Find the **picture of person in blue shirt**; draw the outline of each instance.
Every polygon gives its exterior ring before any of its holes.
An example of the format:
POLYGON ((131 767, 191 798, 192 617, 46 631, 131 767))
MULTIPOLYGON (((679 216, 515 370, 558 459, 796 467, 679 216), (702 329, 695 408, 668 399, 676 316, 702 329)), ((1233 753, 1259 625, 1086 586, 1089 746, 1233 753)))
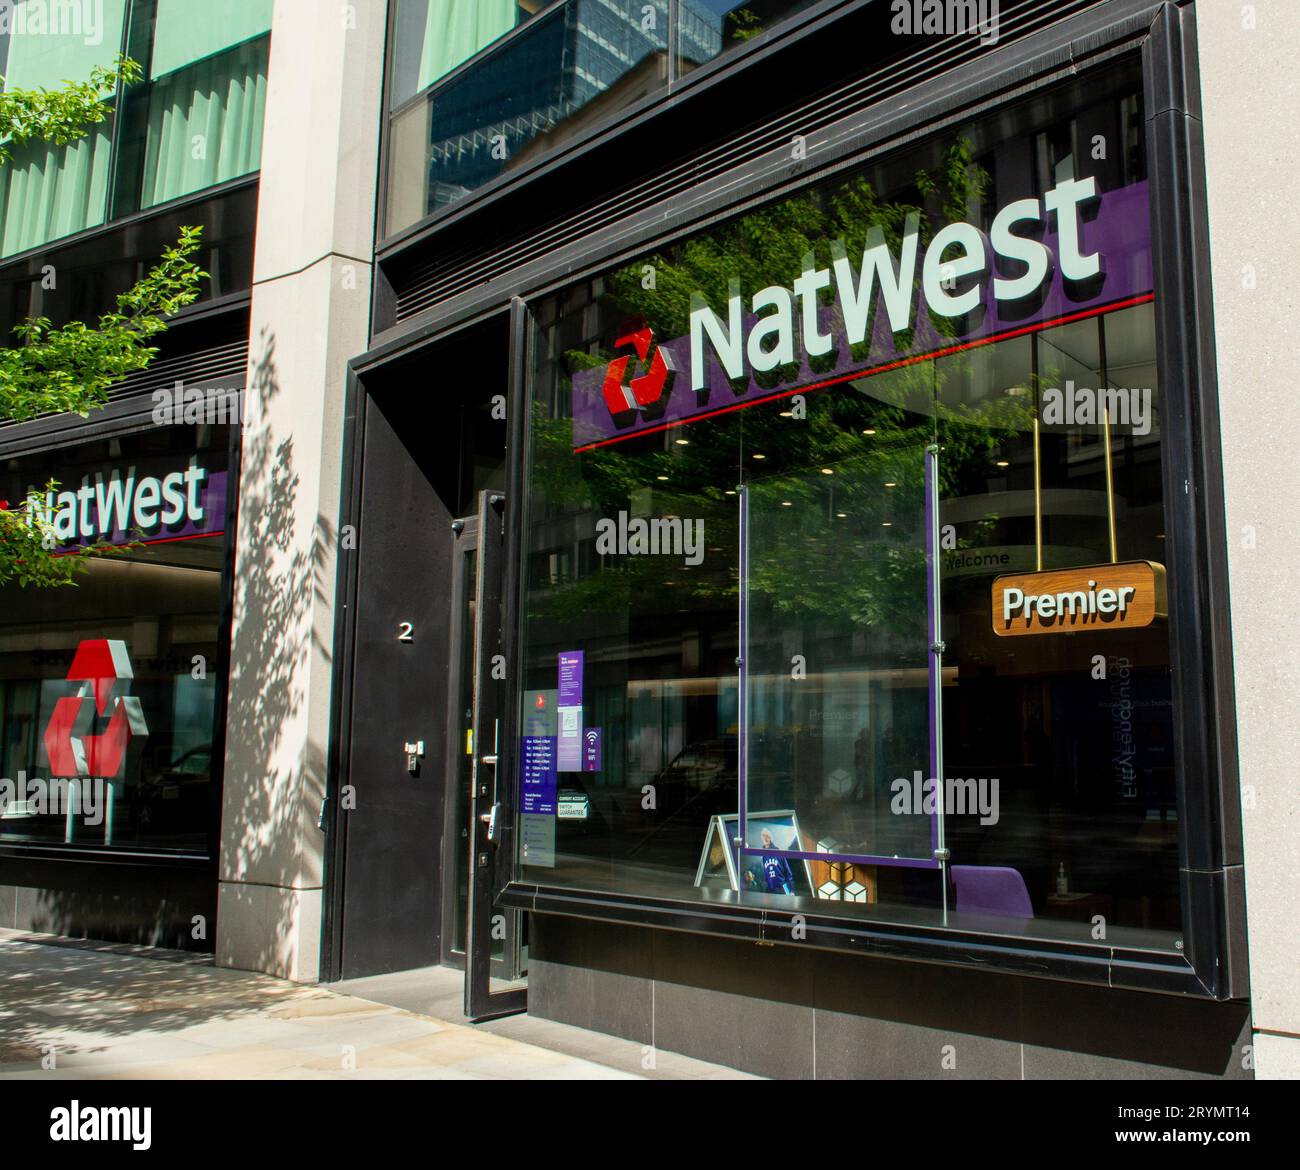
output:
MULTIPOLYGON (((794 874, 785 858, 765 853, 760 859, 768 893, 793 894, 794 874)), ((761 834, 761 845, 764 850, 776 849, 776 845, 769 829, 763 828, 761 834)))

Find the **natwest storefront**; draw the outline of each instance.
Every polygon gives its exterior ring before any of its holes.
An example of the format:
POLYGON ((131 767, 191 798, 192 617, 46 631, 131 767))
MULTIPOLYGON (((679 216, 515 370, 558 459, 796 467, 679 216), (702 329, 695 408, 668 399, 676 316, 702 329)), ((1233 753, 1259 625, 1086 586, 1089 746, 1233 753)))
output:
MULTIPOLYGON (((497 463, 485 451, 447 514, 450 689, 445 782, 458 819, 442 832, 444 911, 459 923, 472 1016, 519 1008, 772 1075, 938 1075, 942 1035, 975 1075, 1022 1075, 1027 1047, 1232 1075, 1245 1018, 1242 955, 1233 942, 1242 915, 1230 737, 1217 714, 1230 699, 1213 653, 1219 573, 1213 381, 1199 361, 1194 157, 1176 137, 1168 87, 1185 48, 1178 21, 1088 26, 1090 52, 1061 72, 1048 39, 1013 65, 991 53, 896 113, 828 128, 819 166, 750 165, 674 211, 669 232, 648 214, 597 262, 562 264, 532 293, 360 370, 361 383, 389 385, 402 362, 447 370, 492 339, 508 354, 498 386, 510 405, 497 463), (1170 1030, 1199 1037, 1174 1053, 1170 1030)), ((403 422, 367 388, 366 407, 394 434, 403 422)), ((1028 1075, 1052 1075, 1048 1055, 1028 1075)))
POLYGON ((7 581, 0 629, 0 756, 0 880, 14 896, 5 926, 198 950, 211 949, 215 916, 215 853, 220 811, 229 593, 227 546, 233 527, 233 494, 229 489, 239 432, 228 425, 156 425, 147 417, 131 426, 90 424, 90 438, 8 458, 0 475, 0 488, 13 524, 25 523, 59 555, 97 551, 64 585, 7 581))

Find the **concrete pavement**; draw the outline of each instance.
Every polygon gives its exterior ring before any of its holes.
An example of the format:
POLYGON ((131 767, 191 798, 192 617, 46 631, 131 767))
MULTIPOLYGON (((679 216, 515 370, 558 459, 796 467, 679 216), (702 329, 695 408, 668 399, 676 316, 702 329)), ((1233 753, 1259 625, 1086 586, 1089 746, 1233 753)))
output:
POLYGON ((416 982, 426 989, 425 1000, 445 1008, 446 1019, 383 1002, 385 983, 376 980, 369 998, 213 966, 210 957, 124 946, 68 941, 0 930, 0 1078, 149 1079, 567 1079, 732 1078, 742 1074, 670 1054, 652 1054, 629 1042, 522 1016, 474 1027, 455 1017, 453 990, 461 976, 440 970, 403 976, 396 985, 407 990, 416 982))

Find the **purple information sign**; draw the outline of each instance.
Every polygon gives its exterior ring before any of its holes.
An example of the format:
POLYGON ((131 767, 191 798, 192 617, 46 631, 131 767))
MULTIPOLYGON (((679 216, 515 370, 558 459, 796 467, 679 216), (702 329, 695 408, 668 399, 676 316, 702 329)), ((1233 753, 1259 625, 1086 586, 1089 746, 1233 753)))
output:
POLYGON ((583 721, 583 689, 584 651, 560 652, 558 659, 558 689, 557 712, 558 719, 557 770, 563 772, 579 772, 584 770, 582 741, 583 721))
POLYGON ((561 652, 558 657, 559 662, 557 707, 561 708, 570 707, 581 707, 583 700, 583 676, 585 655, 583 651, 561 652))
POLYGON ((557 799, 556 743, 554 738, 546 736, 526 736, 521 738, 521 812, 531 815, 555 816, 557 799))

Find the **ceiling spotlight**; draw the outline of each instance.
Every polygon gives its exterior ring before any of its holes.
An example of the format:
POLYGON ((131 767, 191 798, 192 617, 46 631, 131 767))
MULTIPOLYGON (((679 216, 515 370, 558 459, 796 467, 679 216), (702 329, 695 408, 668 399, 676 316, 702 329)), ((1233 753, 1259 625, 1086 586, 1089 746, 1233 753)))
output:
POLYGON ((824 475, 833 475, 835 471, 831 468, 822 468, 820 472, 824 475))
POLYGON ((995 464, 1000 468, 1005 468, 1009 466, 1009 462, 1005 460, 1000 460, 995 464))
POLYGON ((756 453, 751 457, 756 460, 762 460, 766 458, 765 454, 756 453))
POLYGON ((791 501, 782 501, 782 506, 789 507, 793 506, 791 501))
POLYGON ((678 438, 680 439, 675 440, 676 445, 689 445, 689 440, 682 438, 678 438))
POLYGON ((669 480, 669 477, 666 475, 660 475, 656 477, 658 481, 665 482, 669 480))
POLYGON ((883 485, 887 488, 895 488, 898 483, 890 481, 892 482, 887 482, 883 485))
POLYGON ((876 434, 876 430, 873 428, 867 428, 862 431, 863 436, 872 436, 876 434))

